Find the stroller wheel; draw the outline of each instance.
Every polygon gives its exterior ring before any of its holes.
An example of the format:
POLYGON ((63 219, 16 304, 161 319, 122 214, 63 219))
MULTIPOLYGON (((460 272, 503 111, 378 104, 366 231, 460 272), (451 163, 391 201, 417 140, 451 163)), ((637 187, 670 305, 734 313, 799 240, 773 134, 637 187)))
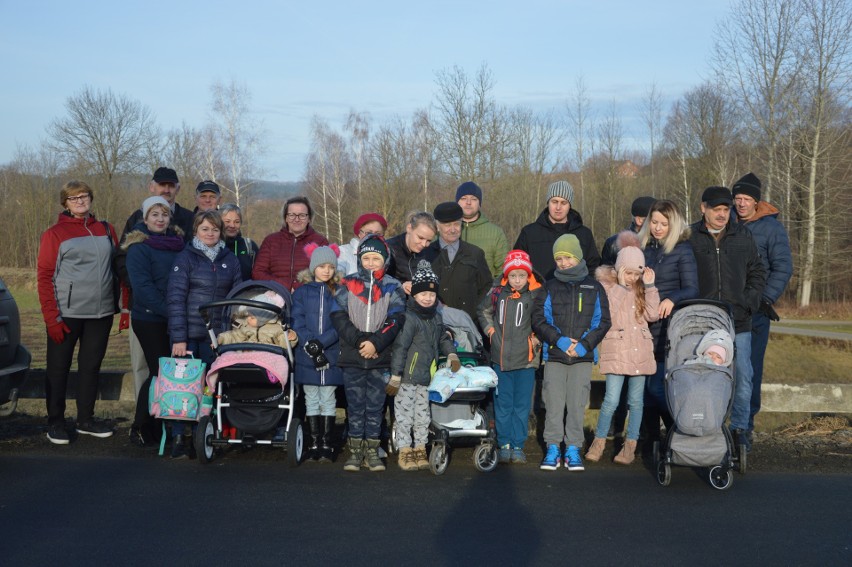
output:
POLYGON ((733 484, 733 471, 729 468, 724 468, 720 465, 716 465, 709 470, 709 480, 712 487, 719 490, 726 490, 733 484))
POLYGON ((482 443, 475 449, 473 457, 474 464, 477 470, 481 472, 489 472, 495 469, 497 464, 497 452, 496 445, 491 443, 482 443))
POLYGON ((198 422, 197 431, 193 438, 195 449, 199 463, 206 464, 212 460, 214 452, 212 441, 215 435, 215 429, 209 416, 202 416, 198 422))
POLYGON ((301 461, 303 456, 304 442, 304 432, 301 420, 295 418, 291 420, 287 435, 287 444, 288 460, 291 467, 296 467, 301 461))
POLYGON ((446 446, 443 442, 433 442, 429 458, 430 470, 436 475, 442 475, 446 470, 449 458, 446 446))
POLYGON ((740 444, 737 446, 738 458, 738 470, 740 474, 745 474, 747 469, 747 448, 745 444, 740 444))
POLYGON ((657 479, 658 483, 662 486, 668 486, 671 481, 671 466, 661 459, 658 463, 656 470, 657 470, 657 479))

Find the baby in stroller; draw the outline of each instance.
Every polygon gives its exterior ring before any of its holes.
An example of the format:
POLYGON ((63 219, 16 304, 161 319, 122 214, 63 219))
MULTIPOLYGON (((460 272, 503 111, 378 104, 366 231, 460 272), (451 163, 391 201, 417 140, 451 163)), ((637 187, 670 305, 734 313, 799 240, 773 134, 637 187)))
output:
POLYGON ((721 330, 712 330, 705 334, 699 343, 696 348, 696 357, 685 362, 685 364, 707 364, 725 367, 730 367, 732 360, 733 346, 733 342, 728 332, 721 330))
MULTIPOLYGON (((220 345, 239 343, 250 343, 271 344, 286 348, 287 341, 292 348, 297 344, 298 338, 294 330, 290 329, 285 332, 278 317, 274 311, 253 307, 242 307, 236 314, 234 318, 235 329, 218 334, 217 340, 220 345)), ((285 303, 283 298, 271 289, 261 294, 251 297, 251 300, 270 304, 282 309, 285 303)))

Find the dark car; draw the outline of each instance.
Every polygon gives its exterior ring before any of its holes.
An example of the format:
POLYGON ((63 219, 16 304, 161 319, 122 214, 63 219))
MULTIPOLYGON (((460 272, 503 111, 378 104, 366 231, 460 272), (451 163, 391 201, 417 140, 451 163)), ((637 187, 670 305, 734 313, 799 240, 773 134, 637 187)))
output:
POLYGON ((31 360, 31 354, 20 342, 21 338, 20 317, 16 303, 4 281, 0 277, 0 416, 9 416, 16 408, 19 391, 26 379, 29 371, 31 360))

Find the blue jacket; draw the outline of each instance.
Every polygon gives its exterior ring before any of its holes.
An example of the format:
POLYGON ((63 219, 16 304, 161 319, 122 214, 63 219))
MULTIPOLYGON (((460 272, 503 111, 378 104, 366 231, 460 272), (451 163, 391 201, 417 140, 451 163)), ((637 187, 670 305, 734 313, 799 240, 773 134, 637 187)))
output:
POLYGON ((772 304, 776 302, 784 291, 793 273, 793 263, 788 235, 781 222, 777 220, 779 210, 765 201, 758 201, 755 216, 747 221, 741 221, 751 232, 767 275, 762 298, 772 304))
POLYGON ((166 236, 152 235, 144 225, 137 225, 134 230, 127 234, 122 245, 126 252, 125 267, 133 295, 131 314, 134 320, 165 323, 168 319, 166 300, 167 289, 175 258, 180 250, 157 249, 145 243, 150 238, 177 239, 182 245, 183 237, 176 234, 166 236))
POLYGON ((295 349, 295 378, 297 383, 302 384, 325 386, 343 385, 342 370, 337 366, 340 352, 339 337, 331 319, 331 311, 336 302, 333 293, 327 284, 311 281, 300 286, 293 292, 292 323, 292 327, 299 337, 299 347, 295 349), (321 371, 316 370, 313 361, 303 348, 307 341, 318 339, 330 364, 329 368, 321 371))
POLYGON ((543 344, 543 356, 545 360, 567 364, 596 361, 597 357, 594 351, 610 329, 611 324, 608 299, 605 290, 593 277, 588 276, 581 281, 564 283, 554 278, 546 282, 544 292, 536 296, 532 318, 532 328, 543 344), (570 338, 579 341, 575 350, 580 356, 576 358, 570 357, 565 352, 571 345, 570 338))
MULTIPOLYGON (((661 302, 665 299, 671 300, 676 307, 683 301, 697 298, 699 294, 697 267, 692 247, 688 240, 689 233, 685 232, 681 239, 669 254, 665 254, 663 247, 652 237, 644 249, 646 265, 655 271, 655 284, 659 292, 661 302)), ((661 361, 665 359, 665 338, 670 317, 648 324, 654 340, 656 360, 661 361)))
MULTIPOLYGON (((216 257, 215 262, 211 262, 201 251, 188 244, 176 257, 169 279, 167 295, 169 335, 173 343, 207 339, 208 333, 197 307, 205 303, 224 299, 233 287, 242 282, 239 262, 232 252, 225 248, 221 249, 216 257)), ((222 329, 221 310, 214 310, 210 314, 212 328, 218 332, 222 329)))

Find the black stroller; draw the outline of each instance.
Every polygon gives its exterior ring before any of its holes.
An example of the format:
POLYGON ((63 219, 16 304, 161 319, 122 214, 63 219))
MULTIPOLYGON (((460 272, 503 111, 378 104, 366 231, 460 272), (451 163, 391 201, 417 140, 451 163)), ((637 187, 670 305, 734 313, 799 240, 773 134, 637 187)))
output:
POLYGON ((733 468, 738 462, 740 472, 745 472, 746 461, 745 446, 736 447, 729 429, 725 424, 732 407, 735 381, 733 356, 729 367, 706 364, 684 364, 694 358, 697 345, 705 334, 714 330, 725 330, 733 340, 735 332, 728 305, 708 300, 694 300, 682 303, 672 315, 668 330, 666 349, 666 372, 665 381, 667 405, 674 421, 663 444, 656 440, 653 445, 654 465, 659 485, 668 486, 671 481, 671 466, 707 467, 710 486, 724 491, 733 484, 733 468))
POLYGON ((216 333, 227 329, 213 329, 211 311, 222 310, 221 320, 228 326, 244 317, 247 308, 263 310, 275 314, 283 330, 287 329, 291 299, 289 291, 276 282, 251 280, 236 286, 228 295, 227 299, 204 304, 199 309, 207 326, 217 358, 208 371, 207 384, 214 398, 211 413, 200 418, 195 442, 198 458, 203 463, 211 462, 215 449, 235 445, 251 446, 264 445, 287 450, 290 466, 297 466, 301 460, 304 446, 304 434, 301 421, 295 415, 297 392, 293 378, 293 354, 289 344, 284 348, 276 345, 244 342, 219 346, 216 333), (260 294, 271 291, 283 300, 283 306, 249 299, 260 294))

